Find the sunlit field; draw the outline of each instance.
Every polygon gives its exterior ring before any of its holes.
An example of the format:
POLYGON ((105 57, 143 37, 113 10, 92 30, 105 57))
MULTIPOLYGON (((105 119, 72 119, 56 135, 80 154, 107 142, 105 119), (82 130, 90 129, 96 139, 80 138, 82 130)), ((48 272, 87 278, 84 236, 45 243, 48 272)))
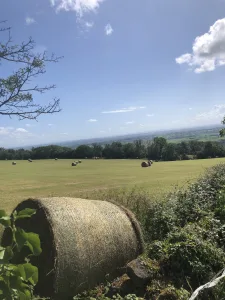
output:
POLYGON ((91 193, 109 189, 118 189, 122 187, 131 188, 136 186, 150 193, 151 195, 156 196, 169 191, 176 185, 182 186, 198 177, 206 168, 225 161, 224 157, 223 159, 216 159, 168 162, 157 162, 148 168, 140 168, 141 160, 83 160, 82 163, 75 167, 71 166, 71 160, 38 160, 31 163, 24 161, 17 161, 17 165, 13 166, 11 161, 0 161, 0 181, 1 209, 5 209, 9 212, 13 209, 18 202, 27 198, 55 196, 85 197, 91 193))

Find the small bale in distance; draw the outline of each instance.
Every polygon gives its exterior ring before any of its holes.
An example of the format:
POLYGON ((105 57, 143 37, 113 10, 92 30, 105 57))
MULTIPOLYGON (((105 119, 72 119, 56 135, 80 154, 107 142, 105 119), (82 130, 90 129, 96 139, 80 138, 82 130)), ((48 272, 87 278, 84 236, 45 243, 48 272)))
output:
POLYGON ((78 165, 74 162, 73 161, 71 165, 74 166, 78 165))
POLYGON ((141 165, 141 167, 149 167, 149 164, 146 162, 142 162, 141 165))
POLYGON ((16 162, 12 162, 12 165, 16 165, 16 162))
POLYGON ((82 161, 80 160, 77 162, 82 163, 82 161))
POLYGON ((59 160, 57 159, 59 158, 55 158, 55 161, 59 160))
POLYGON ((35 288, 35 293, 44 297, 49 297, 54 300, 69 299, 85 290, 94 288, 100 282, 104 282, 106 274, 110 274, 109 279, 113 279, 121 274, 121 270, 131 261, 144 252, 144 244, 141 230, 139 224, 132 213, 128 210, 122 207, 107 201, 91 200, 61 197, 52 197, 54 198, 31 199, 26 200, 20 203, 16 208, 18 212, 26 208, 36 209, 36 214, 28 219, 19 219, 16 224, 27 232, 34 232, 40 236, 42 248, 42 252, 39 257, 32 257, 31 262, 39 268, 39 281, 35 288))
POLYGON ((32 159, 28 159, 28 162, 33 162, 32 159))

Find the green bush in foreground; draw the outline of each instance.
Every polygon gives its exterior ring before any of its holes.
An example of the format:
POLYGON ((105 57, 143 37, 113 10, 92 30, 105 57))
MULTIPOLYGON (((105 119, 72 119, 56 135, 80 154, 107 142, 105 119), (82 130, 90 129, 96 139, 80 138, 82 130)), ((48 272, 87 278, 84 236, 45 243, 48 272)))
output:
POLYGON ((40 240, 38 235, 34 233, 28 233, 23 230, 15 225, 16 220, 24 218, 28 218, 32 216, 36 211, 32 209, 25 209, 17 213, 15 210, 11 218, 2 210, 0 210, 0 224, 6 228, 11 239, 10 243, 6 247, 0 246, 0 300, 12 300, 16 299, 23 300, 27 300, 32 299, 33 295, 33 287, 37 284, 38 278, 38 271, 37 267, 32 265, 29 261, 29 257, 33 255, 37 256, 41 253, 40 240), (20 252, 23 247, 28 247, 30 251, 30 255, 24 258, 24 263, 20 264, 13 264, 12 262, 14 257, 20 252))
MULTIPOLYGON (((104 194, 104 200, 114 200, 130 209, 134 212, 141 223, 147 245, 147 252, 145 255, 155 262, 159 267, 146 288, 144 299, 188 299, 194 290, 199 286, 211 280, 225 265, 225 164, 221 164, 207 170, 205 174, 194 183, 192 183, 185 189, 177 189, 162 199, 151 199, 151 196, 140 190, 132 190, 131 192, 104 194)), ((225 284, 222 282, 212 289, 205 290, 197 299, 222 299, 225 295, 224 289, 225 284)), ((92 299, 102 299, 97 296, 92 299)))

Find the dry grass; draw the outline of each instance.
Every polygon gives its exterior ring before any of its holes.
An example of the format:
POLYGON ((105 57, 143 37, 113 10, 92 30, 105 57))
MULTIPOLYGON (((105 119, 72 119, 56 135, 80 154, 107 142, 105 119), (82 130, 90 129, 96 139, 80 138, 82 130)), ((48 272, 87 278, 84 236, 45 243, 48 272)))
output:
MULTIPOLYGON (((1 209, 5 209, 9 212, 14 208, 19 201, 31 197, 48 197, 52 196, 75 197, 84 197, 89 198, 106 192, 123 188, 131 189, 135 186, 149 193, 153 197, 160 197, 160 195, 170 190, 176 185, 183 185, 199 176, 206 168, 221 162, 225 162, 225 159, 210 159, 208 160, 185 161, 169 162, 160 162, 156 163, 150 168, 140 168, 141 160, 85 160, 75 168, 71 168, 71 160, 47 160, 33 161, 32 165, 24 161, 17 161, 17 166, 12 166, 10 161, 0 161, 0 192, 1 198, 0 205, 1 209)), ((116 197, 114 192, 112 198, 116 197)))

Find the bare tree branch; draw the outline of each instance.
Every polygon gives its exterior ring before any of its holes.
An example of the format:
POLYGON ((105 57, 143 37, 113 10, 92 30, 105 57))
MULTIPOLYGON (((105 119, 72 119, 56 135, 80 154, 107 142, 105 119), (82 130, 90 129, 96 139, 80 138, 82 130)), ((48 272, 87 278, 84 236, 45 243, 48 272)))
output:
MULTIPOLYGON (((29 38, 27 42, 23 42, 18 45, 13 43, 10 27, 0 27, 0 33, 5 34, 6 38, 5 42, 0 42, 0 64, 2 60, 8 63, 15 63, 19 68, 11 75, 6 78, 0 78, 0 115, 9 116, 16 116, 20 119, 36 119, 43 114, 51 114, 61 111, 59 106, 60 100, 58 99, 53 99, 53 101, 45 105, 38 104, 34 100, 35 93, 43 93, 56 88, 54 84, 41 87, 37 85, 30 86, 31 81, 40 75, 46 74, 46 63, 57 63, 63 57, 58 57, 53 54, 49 57, 48 57, 46 52, 40 53, 35 53, 35 43, 32 38, 29 38)), ((0 24, 6 23, 4 20, 0 24)))

